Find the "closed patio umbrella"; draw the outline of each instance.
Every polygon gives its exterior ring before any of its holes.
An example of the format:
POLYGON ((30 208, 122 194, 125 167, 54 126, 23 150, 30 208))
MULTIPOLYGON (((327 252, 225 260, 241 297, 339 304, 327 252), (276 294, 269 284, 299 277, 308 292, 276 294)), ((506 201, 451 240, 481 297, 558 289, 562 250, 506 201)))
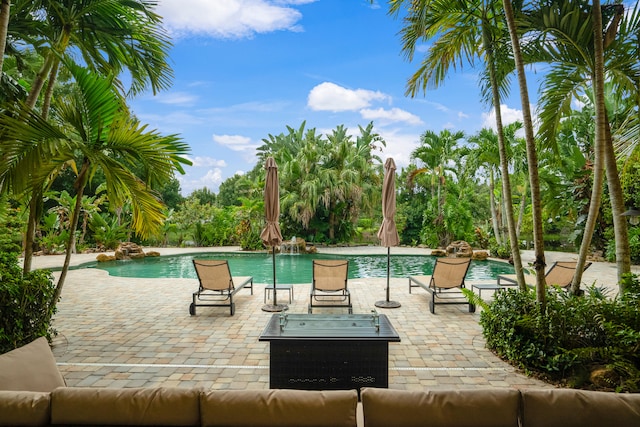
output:
POLYGON ((381 245, 387 247, 387 277, 386 300, 376 302, 374 306, 382 308, 396 308, 401 306, 399 302, 390 300, 390 246, 398 246, 399 242, 399 237, 395 223, 396 203, 395 183, 396 167, 393 158, 388 158, 385 163, 385 171, 383 183, 382 200, 383 221, 377 235, 381 242, 381 245))
POLYGON ((267 304, 261 308, 264 311, 275 312, 284 310, 287 306, 283 304, 277 304, 276 285, 276 277, 275 248, 280 246, 282 242, 282 236, 279 224, 280 207, 279 200, 279 186, 277 165, 273 158, 269 157, 266 161, 265 165, 266 171, 266 177, 264 197, 265 217, 266 225, 261 233, 261 237, 263 244, 271 248, 273 260, 273 304, 267 304))

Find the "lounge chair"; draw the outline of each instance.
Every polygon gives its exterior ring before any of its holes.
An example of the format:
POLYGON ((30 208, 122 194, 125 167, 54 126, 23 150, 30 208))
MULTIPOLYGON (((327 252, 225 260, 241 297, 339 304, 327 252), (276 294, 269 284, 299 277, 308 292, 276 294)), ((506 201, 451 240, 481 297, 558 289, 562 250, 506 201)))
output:
MULTIPOLYGON (((577 262, 571 261, 558 261, 553 263, 545 275, 546 283, 549 286, 557 286, 563 289, 568 289, 572 282, 575 272, 577 266, 577 262)), ((505 286, 513 286, 517 285, 517 276, 514 274, 502 274, 504 275, 499 275, 497 279, 498 285, 505 286)), ((536 279, 535 274, 525 274, 525 284, 530 287, 535 287, 536 283, 536 279)), ((591 264, 591 262, 586 262, 583 271, 587 269, 591 264)))
POLYGON ((196 314, 196 306, 229 306, 231 316, 235 311, 235 304, 233 301, 233 297, 237 292, 245 287, 249 287, 253 296, 253 276, 232 277, 227 260, 198 260, 194 259, 193 262, 199 281, 199 287, 198 291, 193 293, 193 301, 190 305, 189 312, 192 316, 196 314), (197 301, 203 301, 203 303, 197 303, 197 301))
POLYGON ((432 297, 429 306, 431 314, 435 314, 435 304, 468 304, 470 313, 475 312, 475 305, 470 302, 466 298, 460 291, 461 288, 465 288, 465 277, 469 267, 471 258, 437 258, 434 267, 432 275, 420 276, 409 276, 409 294, 414 287, 421 287, 428 291, 432 297))
POLYGON ((350 314, 352 313, 352 307, 349 290, 347 289, 348 273, 348 260, 312 260, 312 286, 310 296, 310 302, 308 308, 308 313, 312 313, 313 307, 347 307, 350 314), (321 304, 314 304, 314 300, 317 302, 325 302, 321 304))

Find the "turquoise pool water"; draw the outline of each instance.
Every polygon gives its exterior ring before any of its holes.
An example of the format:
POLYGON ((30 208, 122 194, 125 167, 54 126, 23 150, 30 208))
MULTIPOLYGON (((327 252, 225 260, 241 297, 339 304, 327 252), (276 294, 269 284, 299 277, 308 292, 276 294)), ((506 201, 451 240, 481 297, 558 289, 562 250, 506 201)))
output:
MULTIPOLYGON (((193 258, 204 259, 227 259, 233 276, 253 276, 255 283, 273 284, 273 262, 272 255, 264 253, 200 253, 171 256, 149 257, 140 260, 103 262, 89 266, 109 271, 110 275, 115 276, 145 278, 197 278, 192 262, 193 258)), ((312 274, 311 259, 349 259, 349 278, 387 278, 387 255, 343 255, 311 254, 299 255, 279 254, 275 256, 277 284, 306 284, 311 282, 312 274)), ((413 275, 431 274, 436 257, 417 255, 391 255, 390 259, 391 277, 404 278, 413 275)), ((486 261, 472 261, 466 280, 495 280, 497 275, 515 273, 511 264, 488 260, 486 261)))

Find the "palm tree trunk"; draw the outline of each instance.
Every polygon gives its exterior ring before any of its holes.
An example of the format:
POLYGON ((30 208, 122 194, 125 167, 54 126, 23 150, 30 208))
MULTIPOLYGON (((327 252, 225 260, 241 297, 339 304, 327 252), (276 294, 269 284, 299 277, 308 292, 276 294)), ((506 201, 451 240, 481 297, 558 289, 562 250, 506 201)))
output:
POLYGON ((604 87, 604 62, 601 7, 599 0, 594 0, 593 5, 594 61, 593 87, 594 91, 595 117, 596 126, 595 131, 595 138, 592 192, 588 215, 576 267, 576 271, 571 286, 572 293, 579 294, 583 271, 589 251, 601 202, 604 177, 604 160, 606 156, 605 137, 606 121, 604 87))
POLYGON ((494 190, 495 192, 495 183, 494 172, 492 168, 490 171, 490 205, 493 229, 497 244, 500 245, 502 244, 502 237, 500 233, 500 229, 498 221, 498 217, 496 204, 494 190))
POLYGON ((617 167, 617 163, 610 130, 609 120, 605 119, 605 128, 604 161, 613 219, 616 253, 617 275, 620 293, 624 292, 623 285, 623 275, 631 272, 630 246, 626 219, 621 215, 625 209, 623 192, 617 167))
POLYGON ((500 95, 495 74, 495 65, 493 56, 490 47, 487 52, 494 108, 496 115, 496 122, 500 163, 503 191, 504 216, 506 216, 513 264, 515 269, 519 288, 525 290, 526 286, 519 247, 515 229, 509 170, 509 163, 504 135, 504 127, 502 122, 501 113, 500 95))
POLYGON ((32 109, 34 108, 37 102, 39 96, 46 81, 46 77, 47 77, 50 71, 53 64, 53 55, 49 54, 41 68, 36 75, 34 80, 31 86, 31 89, 27 98, 26 103, 27 106, 32 109))
POLYGON ((77 193, 75 205, 73 211, 70 216, 69 237, 65 253, 65 258, 52 300, 52 304, 55 306, 60 299, 63 286, 69 269, 72 250, 75 246, 75 234, 81 210, 83 193, 88 179, 89 165, 89 159, 85 158, 75 183, 74 184, 77 193))
POLYGON ((3 67, 4 55, 7 37, 8 30, 8 26, 10 14, 11 0, 2 0, 0 8, 0 74, 2 73, 3 67))
POLYGON ((531 194, 534 249, 534 261, 533 265, 536 273, 536 301, 544 306, 546 299, 545 266, 544 239, 543 234, 541 200, 539 182, 537 153, 531 115, 527 84, 514 13, 511 0, 503 0, 504 10, 510 36, 519 84, 523 115, 528 166, 531 194))
POLYGON ((528 187, 528 182, 529 181, 525 180, 524 187, 521 197, 520 207, 517 225, 516 228, 516 233, 518 237, 519 239, 520 237, 520 233, 523 222, 525 210, 526 210, 526 206, 528 187))
POLYGON ((29 214, 27 222, 27 228, 24 240, 24 250, 23 273, 25 274, 31 271, 35 237, 37 221, 41 214, 42 196, 43 195, 41 190, 34 190, 31 194, 31 198, 29 204, 29 214))
POLYGON ((59 60, 55 60, 50 70, 49 75, 47 87, 44 98, 42 108, 42 117, 47 120, 53 94, 55 83, 56 81, 60 63, 59 60))

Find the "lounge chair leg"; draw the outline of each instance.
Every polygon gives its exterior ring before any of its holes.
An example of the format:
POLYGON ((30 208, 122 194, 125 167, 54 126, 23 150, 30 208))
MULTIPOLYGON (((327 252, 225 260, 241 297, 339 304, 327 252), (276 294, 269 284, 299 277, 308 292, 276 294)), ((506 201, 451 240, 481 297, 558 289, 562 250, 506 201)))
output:
POLYGON ((476 309, 476 306, 475 305, 470 303, 469 306, 469 313, 475 313, 476 309))
POLYGON ((435 303, 434 301, 435 295, 432 295, 432 298, 429 303, 430 312, 433 314, 435 314, 435 303))
POLYGON ((191 303, 189 307, 189 312, 191 316, 194 316, 196 313, 196 308, 194 303, 191 303))

